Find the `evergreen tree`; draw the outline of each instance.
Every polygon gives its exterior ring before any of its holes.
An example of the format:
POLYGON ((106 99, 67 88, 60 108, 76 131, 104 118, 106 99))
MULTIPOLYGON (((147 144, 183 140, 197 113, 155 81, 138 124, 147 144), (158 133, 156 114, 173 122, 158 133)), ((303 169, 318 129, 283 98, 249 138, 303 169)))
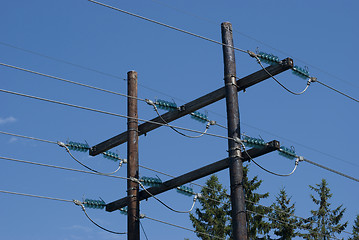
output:
POLYGON ((281 188, 280 192, 276 198, 276 202, 271 206, 273 210, 270 214, 271 220, 270 218, 272 230, 274 228, 274 234, 280 238, 277 239, 284 240, 289 240, 298 235, 296 231, 298 222, 297 218, 292 216, 295 211, 295 204, 290 205, 291 198, 288 197, 284 188, 281 188), (285 225, 283 222, 289 223, 285 225), (276 219, 279 220, 280 221, 276 221, 276 219))
MULTIPOLYGON (((219 237, 224 238, 229 234, 230 225, 228 213, 230 206, 228 201, 229 199, 225 188, 224 190, 221 184, 220 184, 216 175, 212 175, 206 182, 206 187, 202 188, 201 193, 202 196, 198 200, 201 206, 201 209, 196 209, 195 214, 190 214, 190 218, 194 227, 196 231, 201 232, 205 232, 212 235, 219 237)), ((198 233, 197 236, 202 239, 207 240, 212 239, 211 237, 198 233)))
POLYGON ((263 236, 269 233, 270 229, 270 223, 265 221, 264 215, 268 214, 270 211, 268 208, 257 205, 261 199, 269 197, 269 192, 262 194, 255 192, 259 188, 262 183, 262 180, 258 180, 258 176, 255 176, 253 179, 249 180, 248 175, 248 166, 244 166, 243 171, 243 185, 245 193, 247 215, 247 231, 249 240, 260 239, 266 239, 266 237, 259 238, 258 234, 262 234, 263 236))
POLYGON ((348 221, 342 224, 340 223, 346 209, 341 205, 333 210, 330 209, 330 204, 328 200, 332 197, 332 195, 325 179, 322 179, 321 183, 316 185, 316 187, 310 186, 310 189, 316 192, 319 197, 317 198, 311 194, 312 201, 319 207, 318 210, 311 210, 312 217, 308 218, 309 221, 305 222, 304 228, 309 229, 309 233, 301 234, 302 237, 306 239, 320 239, 325 240, 335 236, 335 234, 339 234, 347 227, 348 221))
MULTIPOLYGON (((195 214, 190 214, 190 218, 196 231, 205 232, 220 237, 229 237, 230 240, 232 235, 230 204, 230 199, 225 190, 219 182, 217 177, 214 175, 206 182, 206 186, 201 190, 202 198, 198 198, 201 205, 201 209, 196 209, 195 214)), ((266 237, 259 238, 257 234, 261 234, 264 236, 270 232, 270 223, 265 221, 265 217, 261 216, 267 214, 271 211, 267 208, 257 205, 261 199, 269 197, 269 193, 260 194, 255 192, 260 186, 263 180, 258 180, 257 176, 250 180, 248 178, 248 166, 244 166, 243 171, 243 184, 246 202, 247 218, 247 226, 248 238, 249 240, 260 239, 266 239, 266 237)), ((210 237, 199 234, 196 235, 202 239, 211 239, 210 237)))
POLYGON ((353 236, 347 240, 359 240, 359 215, 357 215, 356 219, 355 219, 352 231, 353 236))

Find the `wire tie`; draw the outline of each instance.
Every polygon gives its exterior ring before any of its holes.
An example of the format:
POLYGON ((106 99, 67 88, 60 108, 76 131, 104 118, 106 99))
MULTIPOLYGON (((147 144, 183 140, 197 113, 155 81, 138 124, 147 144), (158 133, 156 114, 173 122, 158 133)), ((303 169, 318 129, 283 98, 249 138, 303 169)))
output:
POLYGON ((145 99, 145 102, 149 105, 150 105, 154 106, 155 104, 152 100, 148 99, 145 99))
POLYGON ((66 144, 60 141, 57 141, 57 144, 61 147, 67 148, 65 147, 67 147, 66 144))
POLYGON ((254 58, 257 58, 257 54, 256 54, 253 52, 249 50, 247 50, 247 52, 249 55, 250 56, 254 58))
POLYGON ((141 219, 145 218, 146 217, 145 214, 140 214, 139 217, 141 219))
POLYGON ((210 120, 209 123, 211 125, 216 125, 217 124, 216 121, 212 120, 210 120))

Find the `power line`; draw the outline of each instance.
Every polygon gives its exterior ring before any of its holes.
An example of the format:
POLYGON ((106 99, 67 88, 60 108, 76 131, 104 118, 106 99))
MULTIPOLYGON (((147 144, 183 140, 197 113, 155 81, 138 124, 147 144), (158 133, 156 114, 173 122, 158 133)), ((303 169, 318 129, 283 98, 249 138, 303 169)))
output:
MULTIPOLYGON (((161 126, 165 126, 178 129, 196 133, 203 134, 203 133, 203 132, 186 128, 181 127, 157 122, 154 121, 131 117, 124 115, 95 109, 67 103, 49 99, 34 96, 20 93, 12 91, 1 89, 0 88, 0 92, 8 93, 11 94, 25 97, 43 101, 57 104, 80 109, 91 111, 95 112, 114 116, 129 119, 137 120, 142 122, 146 122, 159 125, 161 126)), ((234 140, 236 140, 228 137, 210 133, 204 133, 205 135, 226 139, 234 140)))
MULTIPOLYGON (((118 76, 104 72, 91 68, 81 65, 70 62, 60 59, 56 58, 46 55, 30 50, 18 47, 7 43, 1 42, 0 43, 0 44, 19 50, 26 52, 46 58, 59 62, 74 66, 80 68, 90 71, 96 72, 100 74, 122 80, 127 81, 127 80, 118 76)), ((251 128, 259 130, 265 132, 282 139, 287 140, 311 150, 330 157, 337 160, 356 166, 358 166, 358 165, 340 158, 336 156, 320 151, 315 148, 310 147, 297 142, 290 139, 279 136, 274 133, 270 132, 243 122, 240 123, 243 124, 251 128)), ((178 98, 152 88, 146 86, 142 84, 138 83, 141 87, 151 90, 151 91, 159 93, 166 96, 184 101, 184 100, 178 98)), ((211 112, 221 117, 225 117, 224 116, 215 112, 209 110, 209 112, 211 112)), ((217 123, 215 124, 223 128, 227 129, 226 127, 217 123)), ((235 30, 233 30, 245 36, 244 34, 235 30)), ((281 51, 272 47, 270 48, 272 48, 279 51, 280 52, 281 51)), ((255 40, 260 42, 259 40, 253 39, 255 40)), ((265 43, 261 42, 262 43, 266 45, 265 43)), ((317 82, 322 83, 318 81, 317 79, 317 82)))
POLYGON ((352 180, 358 182, 359 182, 359 179, 352 177, 348 175, 335 170, 325 166, 309 160, 305 158, 303 158, 303 161, 307 162, 311 164, 324 169, 331 172, 339 175, 352 180))
POLYGON ((174 224, 164 221, 152 218, 145 215, 141 215, 142 218, 146 218, 150 220, 154 221, 168 225, 178 228, 193 232, 198 234, 207 236, 218 239, 226 239, 224 238, 223 238, 216 236, 203 232, 196 231, 185 227, 174 224))
POLYGON ((57 142, 48 140, 41 139, 32 137, 30 137, 22 135, 10 133, 2 131, 0 131, 0 134, 3 134, 12 136, 19 137, 32 140, 43 142, 55 144, 57 144, 57 142))
POLYGON ((130 98, 134 98, 141 101, 145 101, 146 100, 141 98, 130 96, 120 93, 109 90, 104 89, 97 87, 81 83, 66 79, 50 75, 34 71, 34 70, 25 69, 20 67, 15 66, 4 63, 0 63, 0 65, 18 70, 34 74, 49 78, 69 83, 80 86, 96 90, 112 94, 126 97, 130 98))
POLYGON ((73 200, 62 199, 58 198, 50 197, 38 195, 30 194, 15 192, 10 191, 0 190, 0 193, 3 193, 16 195, 32 197, 37 198, 51 200, 53 200, 65 202, 71 202, 72 204, 73 200))
POLYGON ((322 82, 317 80, 318 83, 338 93, 344 96, 357 102, 359 102, 359 100, 352 97, 332 87, 322 82))
MULTIPOLYGON (((233 31, 238 33, 243 36, 247 38, 255 41, 266 46, 283 54, 287 56, 289 56, 298 60, 299 61, 304 63, 311 67, 316 69, 330 76, 348 84, 358 88, 359 86, 354 84, 339 77, 320 68, 310 64, 306 63, 305 61, 295 57, 291 54, 274 47, 264 42, 246 34, 235 29, 233 29, 233 31)), ((196 18, 201 20, 212 24, 213 25, 217 25, 217 23, 216 22, 204 17, 199 16, 195 14, 179 9, 164 3, 160 1, 155 0, 151 0, 151 1, 164 6, 168 8, 173 9, 177 11, 196 18)))
POLYGON ((234 49, 235 50, 245 53, 248 53, 248 51, 244 50, 231 46, 227 45, 215 40, 196 34, 167 24, 163 23, 144 17, 140 15, 129 12, 103 3, 92 0, 88 0, 88 1, 105 7, 124 13, 146 21, 160 25, 177 31, 196 37, 210 42, 218 44, 222 46, 226 46, 234 49))
MULTIPOLYGON (((0 44, 9 47, 26 52, 35 55, 49 59, 58 62, 62 63, 79 68, 89 71, 90 71, 106 76, 125 81, 127 81, 128 80, 124 78, 117 75, 112 74, 98 70, 99 69, 90 68, 90 67, 74 63, 57 58, 50 56, 37 52, 30 50, 18 47, 7 43, 1 42, 0 43, 0 44)), ((142 87, 151 91, 159 93, 166 96, 170 97, 174 97, 168 94, 139 83, 137 84, 142 87)), ((176 98, 182 101, 184 101, 178 98, 176 98)))
POLYGON ((29 161, 21 160, 12 158, 4 157, 0 156, 0 159, 5 160, 16 162, 23 163, 40 166, 52 168, 64 170, 70 171, 83 173, 95 175, 110 177, 114 178, 127 180, 129 178, 113 175, 107 175, 89 171, 82 170, 70 168, 53 165, 41 163, 29 161))

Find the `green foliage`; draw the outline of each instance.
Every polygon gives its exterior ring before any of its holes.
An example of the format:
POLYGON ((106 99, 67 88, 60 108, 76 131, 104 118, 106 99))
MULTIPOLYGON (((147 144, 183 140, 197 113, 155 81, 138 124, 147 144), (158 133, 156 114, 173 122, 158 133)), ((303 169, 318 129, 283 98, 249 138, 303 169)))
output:
POLYGON ((300 235, 305 239, 328 239, 335 236, 335 234, 339 234, 347 227, 348 221, 342 224, 340 223, 346 209, 344 207, 343 210, 341 205, 333 210, 330 209, 331 202, 330 204, 328 200, 332 197, 329 187, 325 179, 322 179, 321 183, 316 185, 316 187, 310 186, 310 189, 314 191, 318 194, 318 198, 312 195, 311 196, 312 201, 318 206, 318 210, 311 210, 312 217, 308 218, 308 221, 304 221, 303 226, 304 228, 309 229, 307 233, 300 235))
POLYGON ((352 232, 353 236, 347 240, 359 240, 359 216, 358 214, 354 222, 354 224, 352 230, 352 232))
MULTIPOLYGON (((195 214, 190 214, 190 218, 194 227, 196 231, 201 232, 205 232, 212 235, 219 237, 224 238, 229 234, 230 229, 230 225, 229 218, 228 214, 230 206, 228 202, 228 196, 225 188, 224 190, 221 184, 220 184, 216 175, 212 175, 206 182, 206 187, 202 188, 201 193, 202 197, 198 199, 202 209, 196 209, 195 214)), ((207 240, 212 239, 211 237, 204 235, 198 233, 197 236, 202 239, 207 240)))
POLYGON ((290 205, 291 200, 292 199, 288 197, 284 188, 281 188, 280 192, 276 198, 276 202, 271 205, 273 210, 270 214, 271 227, 274 231, 274 234, 280 238, 277 239, 284 240, 288 240, 298 235, 298 233, 296 232, 298 221, 293 215, 295 211, 295 205, 294 203, 290 205), (282 223, 286 222, 287 224, 282 223))
POLYGON ((243 185, 245 193, 246 204, 247 216, 247 227, 248 239, 267 239, 265 238, 259 238, 258 235, 259 234, 265 235, 269 233, 270 229, 270 223, 266 222, 265 217, 261 216, 267 214, 271 211, 267 208, 257 205, 261 199, 269 197, 269 193, 260 194, 256 192, 262 183, 262 180, 258 180, 258 176, 256 176, 250 180, 248 178, 248 166, 244 166, 243 171, 243 185))

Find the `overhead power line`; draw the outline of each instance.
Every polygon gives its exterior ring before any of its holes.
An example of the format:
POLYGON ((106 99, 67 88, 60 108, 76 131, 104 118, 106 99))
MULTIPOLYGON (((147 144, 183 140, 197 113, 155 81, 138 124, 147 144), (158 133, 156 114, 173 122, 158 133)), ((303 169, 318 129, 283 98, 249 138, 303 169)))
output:
POLYGON ((29 161, 21 160, 12 158, 4 157, 0 156, 0 159, 5 160, 16 162, 23 163, 40 166, 52 168, 64 170, 70 171, 83 173, 95 175, 110 177, 114 178, 127 180, 129 178, 113 175, 107 175, 94 172, 70 168, 53 165, 41 163, 29 161))
POLYGON ((172 125, 163 123, 155 122, 150 120, 146 120, 138 118, 131 117, 124 115, 95 109, 67 103, 49 99, 34 96, 20 93, 12 91, 1 89, 0 88, 0 92, 2 92, 6 93, 20 96, 34 99, 38 100, 57 104, 75 108, 91 111, 95 112, 114 116, 129 119, 137 120, 142 122, 146 122, 159 125, 162 126, 166 126, 172 128, 174 128, 187 131, 206 135, 224 139, 237 140, 228 137, 210 133, 204 133, 200 131, 195 130, 177 126, 172 125))
POLYGON ((245 53, 248 53, 248 51, 244 50, 231 46, 227 45, 215 40, 187 31, 170 25, 157 21, 144 17, 140 15, 129 12, 103 3, 92 0, 88 0, 88 1, 105 7, 124 13, 149 22, 153 23, 172 29, 189 35, 208 41, 222 46, 226 46, 234 49, 235 50, 245 53))
POLYGON ((120 93, 93 86, 81 83, 66 79, 50 75, 34 71, 11 65, 4 63, 0 63, 0 65, 22 71, 50 78, 61 81, 84 87, 100 91, 112 94, 130 98, 134 98, 141 101, 145 101, 146 100, 141 98, 130 96, 120 93))
POLYGON ((15 195, 25 196, 37 198, 51 200, 66 202, 71 202, 72 204, 73 200, 62 199, 58 198, 50 197, 38 195, 30 194, 15 192, 10 191, 0 190, 0 193, 3 193, 15 195))
MULTIPOLYGON (((243 36, 247 38, 255 41, 285 55, 304 63, 309 66, 318 70, 319 71, 324 73, 330 76, 357 88, 359 87, 359 86, 354 84, 351 82, 345 80, 327 71, 316 66, 310 64, 296 57, 289 53, 274 47, 270 45, 269 44, 255 38, 235 29, 233 29, 233 31, 238 33, 243 36)), ((217 26, 217 22, 205 17, 199 16, 195 14, 182 9, 181 9, 168 5, 168 3, 164 3, 160 1, 156 0, 151 0, 151 1, 166 7, 182 13, 188 15, 217 26)))
POLYGON ((318 83, 338 93, 344 96, 357 102, 359 102, 359 100, 353 97, 349 96, 349 95, 342 92, 322 82, 317 80, 318 83))
POLYGON ((348 175, 335 170, 325 166, 309 160, 305 158, 303 158, 303 162, 304 161, 316 166, 331 172, 342 176, 346 178, 350 179, 354 181, 359 182, 359 179, 352 177, 348 175))

